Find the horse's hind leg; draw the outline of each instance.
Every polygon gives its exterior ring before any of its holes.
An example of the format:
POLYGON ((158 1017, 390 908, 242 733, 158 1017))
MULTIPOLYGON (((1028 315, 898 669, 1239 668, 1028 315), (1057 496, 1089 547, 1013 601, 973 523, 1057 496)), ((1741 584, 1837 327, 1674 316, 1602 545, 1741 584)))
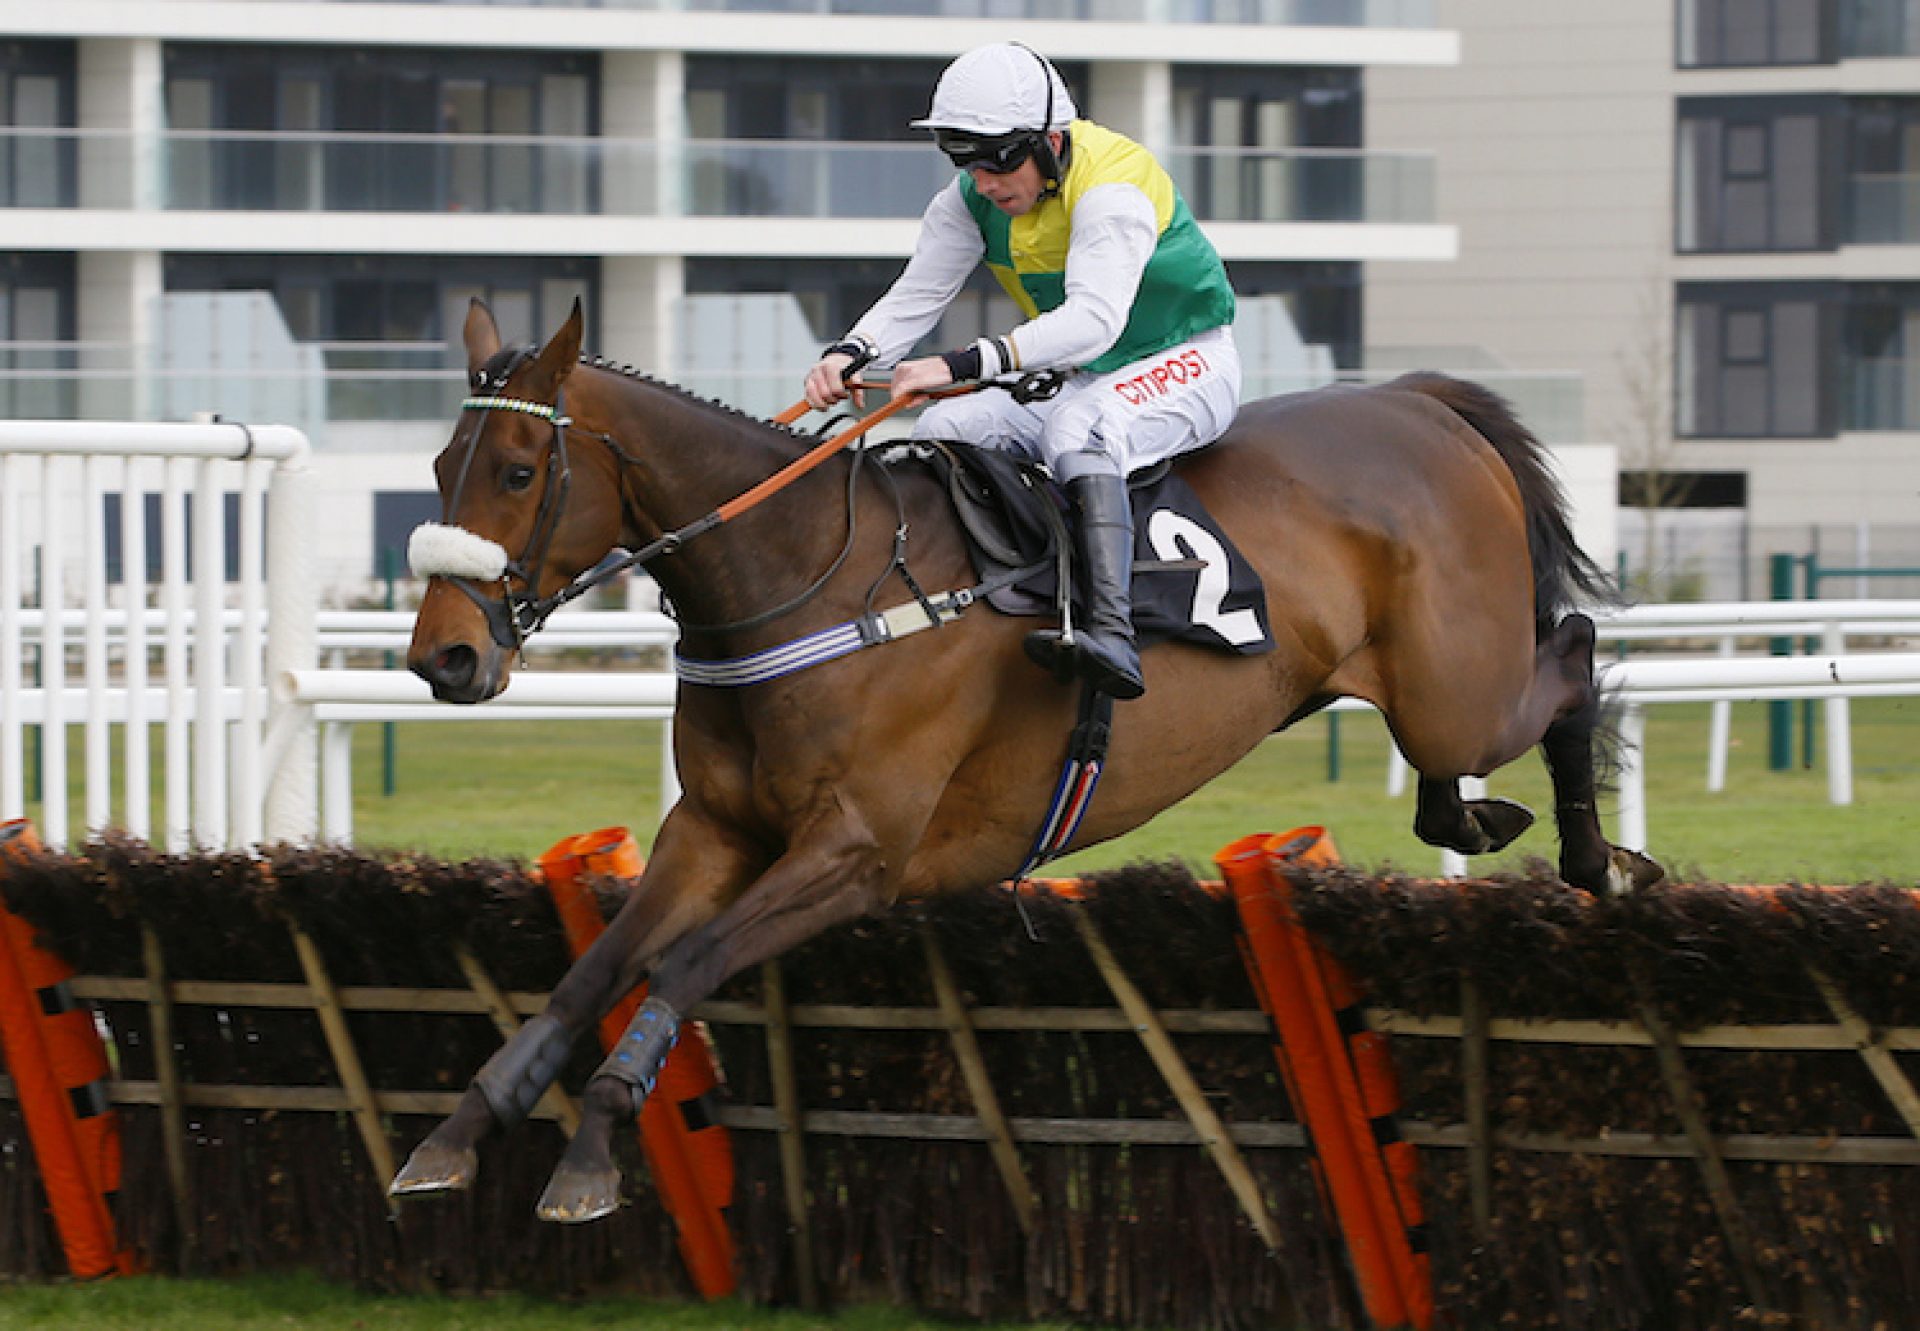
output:
POLYGON ((1585 687, 1577 705, 1550 723, 1539 744, 1552 780, 1556 822, 1561 843, 1560 876, 1569 884, 1596 894, 1648 887, 1665 875, 1662 867, 1639 852, 1612 846, 1605 838, 1598 816, 1594 740, 1601 723, 1601 698, 1593 680, 1593 625, 1585 615, 1569 615, 1551 636, 1563 649, 1562 661, 1568 675, 1583 678, 1585 687))
POLYGON ((1488 854, 1504 848, 1533 825, 1534 815, 1521 804, 1502 799, 1466 801, 1460 794, 1458 778, 1420 778, 1418 785, 1414 832, 1426 843, 1467 855, 1488 854))
POLYGON ((1584 706, 1550 726, 1540 745, 1552 780, 1556 821, 1561 844, 1559 872, 1565 882, 1594 894, 1625 892, 1653 885, 1665 875, 1660 865, 1637 851, 1611 845, 1605 837, 1598 817, 1593 738, 1600 724, 1600 702, 1597 690, 1584 706))

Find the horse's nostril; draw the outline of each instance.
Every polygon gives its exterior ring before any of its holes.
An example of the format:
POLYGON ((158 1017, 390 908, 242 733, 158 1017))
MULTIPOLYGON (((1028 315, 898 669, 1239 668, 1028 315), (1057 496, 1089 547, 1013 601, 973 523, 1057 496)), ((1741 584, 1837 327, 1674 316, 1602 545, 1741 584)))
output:
POLYGON ((458 689, 467 687, 473 680, 478 664, 478 656, 472 647, 463 644, 446 647, 432 656, 424 673, 429 682, 442 687, 458 689))

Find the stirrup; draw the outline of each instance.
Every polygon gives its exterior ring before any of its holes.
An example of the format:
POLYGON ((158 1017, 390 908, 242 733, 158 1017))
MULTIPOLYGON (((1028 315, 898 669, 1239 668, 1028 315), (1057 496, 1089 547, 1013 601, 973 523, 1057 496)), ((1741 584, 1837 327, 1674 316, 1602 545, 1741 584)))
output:
POLYGON ((1023 646, 1029 659, 1063 685, 1072 683, 1078 676, 1078 652, 1075 645, 1069 643, 1060 629, 1050 628, 1032 631, 1025 636, 1023 646))

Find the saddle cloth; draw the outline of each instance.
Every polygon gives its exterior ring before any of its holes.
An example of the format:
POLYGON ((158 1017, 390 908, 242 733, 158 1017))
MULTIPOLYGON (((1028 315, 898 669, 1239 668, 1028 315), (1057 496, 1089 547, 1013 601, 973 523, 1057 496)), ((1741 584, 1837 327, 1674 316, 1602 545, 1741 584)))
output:
MULTIPOLYGON (((1134 629, 1142 646, 1171 638, 1251 656, 1273 650, 1261 580, 1191 489, 1165 462, 1129 478, 1136 540, 1131 586, 1134 629)), ((890 466, 906 461, 931 468, 947 489, 967 539, 978 577, 991 582, 1003 573, 1039 564, 1035 572, 988 593, 987 602, 1002 613, 1018 616, 1051 616, 1058 606, 1058 533, 1072 520, 1069 501, 1044 468, 1009 453, 958 442, 893 445, 880 458, 890 466)), ((1076 558, 1074 599, 1076 622, 1084 615, 1085 592, 1076 558)))

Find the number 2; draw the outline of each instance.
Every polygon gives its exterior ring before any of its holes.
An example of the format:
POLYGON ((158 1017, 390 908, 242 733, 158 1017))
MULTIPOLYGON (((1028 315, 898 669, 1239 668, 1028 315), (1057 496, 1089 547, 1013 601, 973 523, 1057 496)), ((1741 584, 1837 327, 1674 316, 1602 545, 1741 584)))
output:
POLYGON ((1191 621, 1218 634, 1227 644, 1238 646, 1259 641, 1264 635, 1257 615, 1252 609, 1222 610, 1230 586, 1229 561, 1225 548, 1209 531, 1188 517, 1168 509, 1156 509, 1148 522, 1148 539, 1157 557, 1168 560, 1192 558, 1203 561, 1190 614, 1191 621))

